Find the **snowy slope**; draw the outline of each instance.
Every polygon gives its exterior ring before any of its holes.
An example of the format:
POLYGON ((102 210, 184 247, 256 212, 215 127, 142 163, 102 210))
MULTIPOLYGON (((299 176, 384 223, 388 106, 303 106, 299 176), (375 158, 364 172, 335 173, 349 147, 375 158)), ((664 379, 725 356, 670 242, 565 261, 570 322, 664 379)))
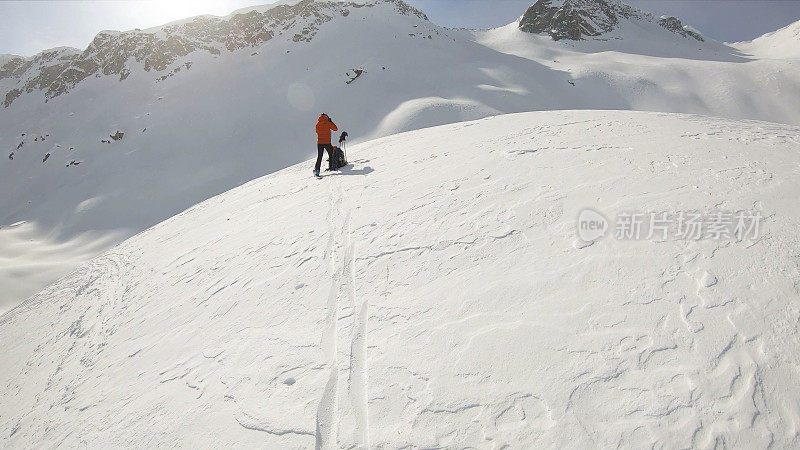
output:
POLYGON ((762 58, 779 59, 800 59, 800 20, 789 25, 774 32, 768 33, 751 41, 734 43, 733 46, 740 49, 742 52, 762 58))
POLYGON ((709 40, 687 48, 687 39, 679 37, 654 41, 647 38, 652 33, 635 29, 619 30, 625 37, 619 43, 602 40, 554 41, 549 37, 526 33, 515 23, 492 30, 475 32, 475 39, 482 44, 503 53, 524 58, 568 74, 575 90, 606 105, 610 108, 719 115, 737 118, 751 118, 783 123, 800 123, 800 113, 792 99, 800 97, 800 67, 797 60, 751 59, 737 49, 709 40))
POLYGON ((800 211, 800 128, 791 126, 684 115, 612 111, 564 111, 506 115, 399 134, 353 146, 349 154, 354 166, 316 181, 308 176, 309 161, 258 179, 195 206, 95 258, 0 319, 0 340, 5 346, 0 372, 0 442, 4 447, 253 446, 269 448, 400 447, 548 448, 553 447, 796 448, 800 413, 798 266, 800 211), (576 238, 575 219, 585 206, 611 217, 622 211, 751 210, 766 217, 757 239, 616 241, 610 235, 587 247, 576 238))
MULTIPOLYGON (((315 151, 314 127, 317 113, 326 111, 355 138, 372 134, 381 123, 383 135, 416 127, 416 109, 390 126, 381 120, 403 102, 434 96, 443 98, 439 114, 424 126, 482 117, 494 110, 479 103, 486 98, 502 99, 503 94, 471 88, 478 112, 461 108, 462 84, 444 88, 434 74, 459 69, 464 84, 473 86, 497 83, 480 68, 497 64, 493 52, 465 39, 454 42, 444 30, 413 14, 402 14, 393 2, 382 2, 372 7, 323 6, 332 19, 322 24, 310 42, 293 40, 317 20, 300 18, 286 31, 280 26, 266 43, 230 51, 223 47, 218 56, 201 49, 179 58, 162 72, 144 71, 142 62, 130 61, 130 74, 123 80, 116 74, 84 79, 68 92, 43 102, 45 95, 36 90, 20 95, 6 108, 0 108, 0 147, 8 150, 0 164, 0 245, 21 250, 0 261, 0 303, 24 297, 42 289, 41 276, 54 280, 50 269, 61 275, 75 266, 65 263, 119 241, 169 217, 191 205, 257 177, 306 159, 315 151), (354 83, 346 84, 355 69, 366 70, 354 83), (109 136, 118 130, 124 133, 122 141, 112 141, 109 136), (161 81, 155 80, 181 66, 181 71, 161 81), (413 46, 416 59, 408 57, 413 46)), ((554 104, 555 95, 532 100, 512 99, 515 111, 554 104)), ((554 77, 542 69, 542 81, 554 77)))
POLYGON ((58 48, 29 58, 8 59, 0 73, 0 131, 0 243, 0 313, 98 253, 196 203, 258 177, 304 160, 315 152, 313 129, 317 114, 325 110, 358 142, 399 132, 504 113, 560 109, 627 109, 695 113, 787 123, 800 123, 800 74, 794 62, 748 59, 736 49, 707 39, 702 42, 669 30, 652 20, 621 20, 611 31, 584 41, 558 40, 519 31, 518 23, 484 33, 441 28, 401 1, 317 2, 303 1, 247 9, 223 18, 201 16, 150 29, 100 33, 86 50, 58 48), (109 138, 118 131, 124 134, 120 141, 109 138))

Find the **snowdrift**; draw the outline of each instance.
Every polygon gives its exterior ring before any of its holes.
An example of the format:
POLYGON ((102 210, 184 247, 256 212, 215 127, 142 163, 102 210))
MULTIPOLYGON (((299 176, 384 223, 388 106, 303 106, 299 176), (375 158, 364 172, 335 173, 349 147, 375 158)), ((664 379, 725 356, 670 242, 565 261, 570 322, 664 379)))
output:
POLYGON ((800 129, 791 126, 663 113, 576 111, 506 115, 394 135, 355 146, 350 150, 351 168, 315 180, 308 161, 253 181, 197 205, 103 253, 0 318, 3 363, 0 367, 0 440, 4 447, 53 446, 258 446, 267 448, 402 447, 715 447, 796 447, 800 391, 797 268, 800 178, 800 129), (587 206, 610 218, 627 211, 749 210, 764 216, 759 235, 744 239, 616 239, 611 235, 589 243, 576 238, 576 217, 587 206))

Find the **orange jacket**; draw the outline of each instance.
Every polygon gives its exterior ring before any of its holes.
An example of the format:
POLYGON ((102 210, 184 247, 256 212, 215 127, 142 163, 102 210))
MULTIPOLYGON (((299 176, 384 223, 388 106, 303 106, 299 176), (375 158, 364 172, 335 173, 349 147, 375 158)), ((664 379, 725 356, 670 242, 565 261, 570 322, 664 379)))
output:
POLYGON ((331 131, 338 131, 337 127, 334 123, 330 121, 324 116, 320 115, 318 119, 318 123, 316 125, 316 132, 318 136, 318 144, 331 144, 331 131))

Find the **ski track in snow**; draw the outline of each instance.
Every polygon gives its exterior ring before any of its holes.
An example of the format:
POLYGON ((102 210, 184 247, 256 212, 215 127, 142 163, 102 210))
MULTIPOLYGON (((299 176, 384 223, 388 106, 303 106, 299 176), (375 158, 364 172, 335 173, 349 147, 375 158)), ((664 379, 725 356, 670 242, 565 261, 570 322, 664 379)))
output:
POLYGON ((354 288, 354 259, 355 243, 351 241, 350 220, 351 210, 345 206, 345 195, 339 182, 334 180, 329 186, 330 192, 329 204, 331 205, 327 215, 328 229, 328 241, 325 253, 331 275, 331 286, 327 302, 326 330, 321 341, 329 359, 330 375, 318 407, 316 434, 316 448, 368 448, 367 403, 367 380, 366 343, 368 304, 365 299, 360 305, 356 304, 354 288))
POLYGON ((659 113, 576 111, 507 115, 391 136, 351 148, 352 167, 313 180, 308 162, 259 179, 197 205, 115 247, 54 284, 0 320, 0 339, 6 346, 0 372, 0 442, 4 447, 49 446, 256 446, 271 448, 402 448, 681 447, 787 448, 799 445, 800 415, 798 224, 800 129, 791 126, 659 113), (617 241, 609 237, 575 249, 575 218, 582 207, 592 207, 609 217, 626 210, 759 210, 765 218, 761 237, 754 241, 617 241))

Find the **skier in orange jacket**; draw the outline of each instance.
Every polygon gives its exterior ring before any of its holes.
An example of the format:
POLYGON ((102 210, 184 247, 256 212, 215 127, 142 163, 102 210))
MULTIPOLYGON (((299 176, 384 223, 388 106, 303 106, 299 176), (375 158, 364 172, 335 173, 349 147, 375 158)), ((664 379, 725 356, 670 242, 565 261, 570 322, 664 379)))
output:
POLYGON ((324 149, 328 152, 329 162, 332 161, 333 148, 331 142, 331 132, 339 130, 327 114, 323 113, 319 116, 316 126, 318 155, 315 166, 314 171, 315 176, 320 177, 320 167, 324 149))

